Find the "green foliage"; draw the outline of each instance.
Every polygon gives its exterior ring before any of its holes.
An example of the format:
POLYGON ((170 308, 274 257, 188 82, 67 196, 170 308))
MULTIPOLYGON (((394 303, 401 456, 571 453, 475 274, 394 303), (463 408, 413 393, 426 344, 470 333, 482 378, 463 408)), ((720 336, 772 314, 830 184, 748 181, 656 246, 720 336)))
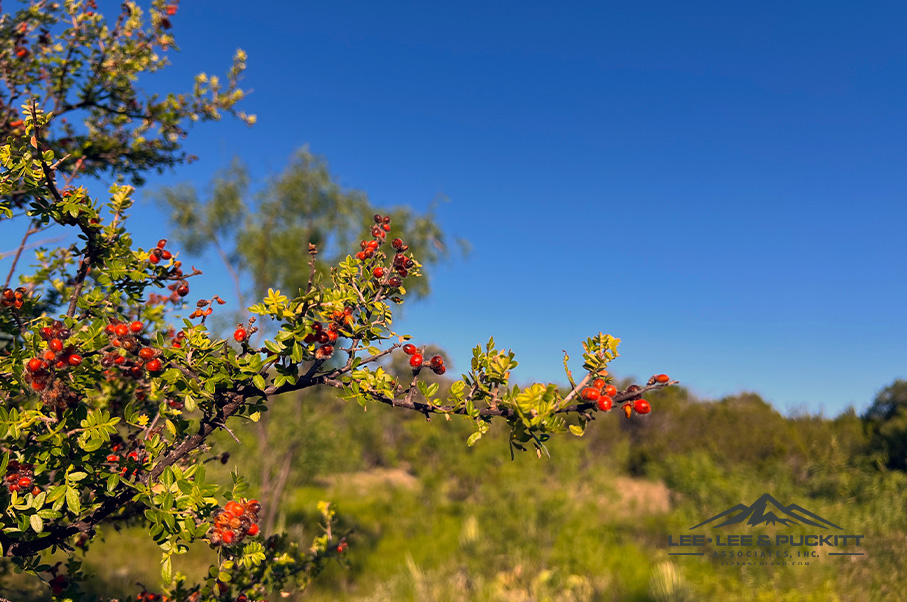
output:
MULTIPOLYGON (((106 17, 89 1, 54 2, 23 0, 21 9, 0 15, 0 70, 5 75, 0 82, 0 141, 24 133, 19 106, 34 97, 40 99, 40 108, 57 117, 45 135, 41 149, 58 157, 69 156, 72 160, 58 166, 61 174, 90 176, 104 173, 132 179, 132 184, 142 184, 144 171, 165 169, 192 158, 181 152, 182 141, 192 123, 219 119, 223 112, 234 114, 251 124, 256 118, 237 111, 236 104, 246 95, 237 83, 245 67, 246 53, 238 50, 226 78, 199 74, 189 92, 149 96, 138 84, 141 74, 158 71, 169 65, 168 53, 176 48, 165 0, 155 0, 144 10, 138 2, 125 2, 115 20, 106 17)), ((13 196, 24 198, 18 190, 13 196)))

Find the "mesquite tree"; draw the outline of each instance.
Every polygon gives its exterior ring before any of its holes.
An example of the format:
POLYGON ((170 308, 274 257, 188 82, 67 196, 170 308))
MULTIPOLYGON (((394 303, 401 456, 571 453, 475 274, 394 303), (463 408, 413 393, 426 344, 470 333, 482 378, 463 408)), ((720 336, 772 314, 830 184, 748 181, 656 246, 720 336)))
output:
MULTIPOLYGON (((246 483, 239 473, 226 486, 206 478, 205 461, 219 454, 211 436, 239 420, 258 421, 281 394, 316 387, 329 388, 348 401, 473 421, 476 430, 466 443, 473 445, 496 419, 509 426, 511 451, 533 449, 541 455, 550 436, 568 431, 580 436, 593 418, 618 406, 628 419, 652 410, 642 395, 648 390, 674 384, 666 375, 654 376, 645 386, 616 389, 606 371, 620 341, 602 333, 583 342, 583 373, 564 394, 555 384, 514 385, 509 378, 516 356, 491 342, 475 348, 469 370, 453 383, 444 397, 423 377, 447 372, 442 358, 424 357, 424 349, 393 331, 393 307, 402 303, 421 271, 420 257, 395 233, 393 219, 376 214, 367 235, 327 272, 317 269, 318 246, 305 240, 297 241, 310 266, 305 283, 296 290, 267 290, 224 341, 209 330, 206 322, 224 303, 217 294, 189 289, 197 270, 184 270, 176 247, 166 241, 133 241, 128 226, 134 188, 120 182, 102 196, 74 183, 74 176, 106 171, 135 178, 148 167, 178 163, 178 118, 192 118, 195 101, 177 100, 158 112, 157 100, 137 101, 128 69, 152 47, 172 43, 165 33, 176 7, 153 2, 148 29, 135 5, 127 3, 116 25, 108 27, 91 2, 32 2, 13 19, 3 18, 4 38, 0 67, 6 74, 6 144, 0 146, 0 217, 7 223, 27 220, 29 233, 50 226, 73 231, 78 241, 69 247, 36 249, 33 269, 9 284, 27 243, 27 235, 12 257, 7 286, 0 295, 0 554, 46 581, 55 599, 84 599, 78 550, 89 553, 93 541, 106 527, 138 523, 161 548, 161 594, 143 591, 139 598, 200 601, 256 599, 274 590, 302 589, 325 564, 347 553, 347 534, 334 532, 332 506, 321 504, 325 531, 305 547, 277 533, 264 538, 258 523, 261 503, 245 496, 246 483), (212 566, 205 581, 191 584, 178 570, 179 557, 197 540, 212 547, 212 566), (60 114, 75 108, 55 84, 73 75, 90 128, 60 125, 60 114), (404 380, 385 369, 391 354, 406 358, 411 371, 404 380), (44 563, 43 552, 68 552, 66 568, 44 563), (85 136, 73 148, 60 141, 59 133, 85 136), (146 147, 153 124, 160 125, 163 138, 146 147), (150 124, 134 122, 131 97, 150 124), (96 44, 102 54, 77 50, 96 44), (10 102, 20 102, 17 113, 9 114, 10 102), (261 341, 255 335, 259 328, 270 334, 261 341)), ((217 95, 200 103, 212 111, 229 103, 217 95)))

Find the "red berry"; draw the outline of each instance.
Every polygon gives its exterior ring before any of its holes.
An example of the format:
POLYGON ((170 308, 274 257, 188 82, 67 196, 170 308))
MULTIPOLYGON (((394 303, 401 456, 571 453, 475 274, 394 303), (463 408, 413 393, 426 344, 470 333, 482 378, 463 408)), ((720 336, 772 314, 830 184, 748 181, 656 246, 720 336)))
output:
POLYGON ((364 260, 366 257, 365 253, 361 251, 356 254, 357 259, 362 260, 364 260))
POLYGON ((597 378, 592 381, 591 386, 595 388, 595 389, 602 390, 606 385, 606 381, 600 378, 597 378))
POLYGON ((28 477, 21 477, 17 482, 18 487, 21 489, 25 489, 31 486, 32 482, 30 478, 28 477))
POLYGON ((438 355, 433 355, 429 361, 431 367, 435 368, 439 367, 443 365, 443 360, 442 356, 438 355))
POLYGON ((670 381, 670 377, 666 374, 660 374, 655 377, 656 382, 661 383, 667 383, 670 381))
POLYGON ((400 250, 403 246, 403 241, 399 238, 397 238, 392 241, 392 247, 396 250, 400 250))
POLYGON ((584 400, 591 401, 595 401, 599 399, 601 395, 600 391, 598 389, 589 387, 582 390, 581 396, 584 400))
POLYGON ((651 411, 651 407, 648 401, 644 399, 639 399, 633 402, 633 408, 637 413, 642 414, 646 414, 651 411))
POLYGON ((402 348, 403 352, 409 355, 413 355, 416 351, 416 347, 414 345, 410 344, 405 344, 402 348))
POLYGON ((39 487, 35 486, 32 490, 32 495, 35 496, 39 495, 41 493, 41 489, 39 487))
POLYGON ((224 510, 228 513, 235 517, 240 517, 244 512, 243 506, 238 503, 234 501, 230 501, 225 505, 224 510))
POLYGON ((46 340, 49 340, 53 335, 53 331, 54 330, 49 327, 44 327, 41 329, 41 333, 42 337, 46 340))
POLYGON ((612 397, 617 394, 617 389, 614 385, 609 385, 605 387, 604 392, 607 395, 612 397))
POLYGON ((241 343, 245 341, 247 337, 247 333, 245 329, 241 327, 236 329, 233 336, 236 341, 241 343))
POLYGON ((188 285, 184 284, 182 284, 176 289, 176 293, 181 297, 186 297, 189 293, 189 289, 188 285))
POLYGON ((319 348, 316 352, 316 358, 321 359, 331 356, 333 353, 334 349, 332 345, 326 344, 319 348))
POLYGON ((27 368, 31 373, 37 372, 43 368, 43 362, 38 358, 33 358, 28 361, 27 368))
POLYGON ((374 278, 379 278, 379 279, 383 277, 385 272, 384 268, 379 266, 379 267, 374 268, 373 273, 374 278))
POLYGON ((162 367, 162 362, 156 358, 149 361, 146 365, 147 369, 152 372, 156 372, 160 371, 162 367))
POLYGON ((613 403, 613 399, 608 395, 600 395, 597 401, 597 406, 600 411, 610 411, 612 407, 613 403))
POLYGON ((232 530, 228 530, 223 532, 221 536, 222 541, 226 544, 230 545, 234 542, 235 538, 235 534, 232 530))
POLYGON ((54 338, 49 343, 49 348, 58 353, 63 350, 63 344, 60 339, 54 338))
POLYGON ((432 369, 435 373, 439 375, 443 375, 446 371, 446 367, 442 365, 437 367, 432 367, 432 369))
POLYGON ((148 260, 153 264, 158 264, 160 261, 160 257, 159 257, 155 254, 151 253, 153 254, 149 254, 148 260))
POLYGON ((162 239, 157 242, 157 248, 160 249, 164 249, 165 245, 166 247, 167 239, 162 239))
POLYGON ((114 463, 120 462, 119 461, 120 457, 115 454, 111 454, 106 457, 107 462, 114 463))
POLYGON ((422 366, 423 362, 423 358, 422 354, 418 353, 413 353, 409 361, 410 366, 414 368, 418 368, 422 366))
POLYGON ((375 214, 373 217, 375 223, 380 224, 383 222, 383 216, 382 216, 379 214, 375 214))
POLYGON ((125 324, 118 324, 115 328, 115 332, 117 336, 122 337, 128 336, 129 331, 129 327, 125 324))
POLYGON ((155 356, 155 352, 152 348, 144 347, 139 352, 140 357, 147 360, 152 358, 155 356))
POLYGON ((254 537, 258 534, 260 529, 258 524, 253 524, 247 529, 247 534, 254 537))
POLYGON ((139 321, 134 321, 129 325, 129 329, 130 329, 132 333, 138 333, 142 331, 144 327, 143 323, 139 321))
POLYGON ((391 229, 391 228, 390 224, 386 223, 382 225, 382 227, 385 232, 389 232, 391 229))
POLYGON ((54 361, 56 358, 56 354, 52 351, 48 349, 44 352, 43 356, 45 360, 50 361, 54 361))
POLYGON ((161 253, 161 258, 165 260, 169 260, 172 258, 172 254, 170 251, 164 250, 161 253))
POLYGON ((77 354, 71 354, 68 359, 69 365, 74 366, 80 366, 83 360, 81 356, 77 354))

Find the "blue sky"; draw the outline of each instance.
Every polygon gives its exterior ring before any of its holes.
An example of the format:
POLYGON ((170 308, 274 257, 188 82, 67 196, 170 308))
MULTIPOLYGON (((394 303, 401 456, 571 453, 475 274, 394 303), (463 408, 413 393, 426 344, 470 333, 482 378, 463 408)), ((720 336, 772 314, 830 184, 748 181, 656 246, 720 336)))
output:
MULTIPOLYGON (((580 357, 580 340, 601 330, 624 339, 613 372, 643 378, 666 371, 698 395, 713 398, 746 390, 758 392, 783 412, 798 408, 834 415, 852 403, 861 412, 880 388, 907 375, 907 246, 902 235, 907 218, 907 77, 907 9, 903 3, 803 2, 578 2, 436 3, 312 2, 254 3, 225 0, 216 4, 184 2, 172 22, 181 51, 166 75, 155 76, 154 86, 188 89, 196 72, 223 73, 237 46, 249 52, 246 86, 254 91, 244 106, 260 120, 252 129, 230 120, 194 129, 186 145, 201 161, 152 180, 152 185, 182 181, 204 184, 236 154, 245 159, 258 179, 280 170, 293 150, 305 144, 327 158, 343 186, 365 190, 374 204, 427 207, 438 194, 451 199, 438 210, 446 231, 469 240, 474 252, 435 270, 433 296, 408 308, 400 329, 450 350, 455 370, 466 367, 471 347, 490 337, 517 352, 518 379, 564 382, 561 349, 580 357)), ((147 203, 135 210, 149 238, 156 238, 161 216, 147 203)), ((206 284, 221 292, 233 290, 211 257, 206 284)))

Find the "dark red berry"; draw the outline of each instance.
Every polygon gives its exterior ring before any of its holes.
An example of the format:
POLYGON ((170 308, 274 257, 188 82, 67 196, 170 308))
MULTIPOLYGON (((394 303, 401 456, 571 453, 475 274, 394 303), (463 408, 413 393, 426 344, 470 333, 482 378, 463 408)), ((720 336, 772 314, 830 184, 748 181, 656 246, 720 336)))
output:
POLYGON ((162 239, 157 242, 157 248, 160 249, 164 249, 165 245, 166 247, 167 239, 162 239))
POLYGON ((63 344, 61 340, 56 338, 49 341, 49 346, 53 351, 58 353, 63 350, 63 344))
POLYGON ((71 354, 68 358, 69 365, 74 366, 80 366, 83 360, 81 356, 77 354, 71 354))
POLYGON ((402 348, 403 352, 409 355, 413 355, 416 351, 416 347, 412 344, 405 344, 402 348))
POLYGON ((439 355, 435 355, 431 357, 429 361, 430 365, 434 368, 439 367, 443 365, 443 357, 439 355))
POLYGON ((162 362, 156 358, 149 361, 146 365, 147 369, 152 372, 158 372, 162 367, 162 362))
POLYGON ((184 284, 182 284, 176 289, 176 293, 181 297, 186 297, 189 293, 189 289, 188 285, 184 284))
POLYGON ((379 266, 380 267, 376 267, 373 271, 373 275, 375 278, 379 278, 379 279, 383 277, 385 272, 384 268, 379 266))
POLYGON ((392 247, 396 250, 400 250, 403 246, 403 241, 399 238, 397 238, 392 241, 392 247))

